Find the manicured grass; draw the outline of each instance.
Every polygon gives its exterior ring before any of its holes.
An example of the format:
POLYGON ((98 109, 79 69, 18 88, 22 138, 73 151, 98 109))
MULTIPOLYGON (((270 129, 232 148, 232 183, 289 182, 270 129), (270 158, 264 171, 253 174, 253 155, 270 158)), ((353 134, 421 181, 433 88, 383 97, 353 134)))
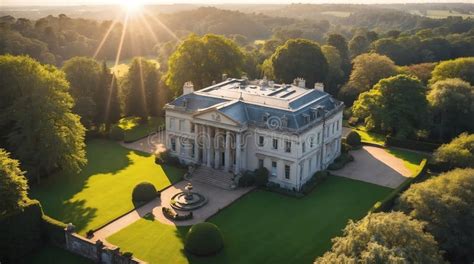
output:
POLYGON ((161 117, 149 117, 148 122, 144 124, 140 123, 140 117, 126 117, 119 120, 118 126, 124 130, 124 141, 128 142, 135 141, 144 137, 158 130, 159 127, 164 124, 164 119, 161 117))
POLYGON ((383 145, 385 142, 385 136, 381 134, 376 133, 367 131, 364 126, 360 126, 352 129, 355 131, 361 136, 361 141, 363 142, 372 143, 380 145, 383 145))
POLYGON ((46 244, 31 255, 27 257, 27 263, 36 264, 48 264, 57 263, 78 264, 92 264, 92 261, 83 257, 72 253, 58 247, 53 246, 49 244, 46 244))
POLYGON ((412 172, 412 176, 418 172, 420 164, 424 158, 428 158, 430 156, 429 155, 417 152, 406 150, 391 148, 387 149, 387 151, 391 154, 398 158, 402 159, 404 161, 404 165, 412 172))
POLYGON ((293 198, 274 193, 257 190, 245 196, 209 220, 219 226, 223 234, 225 242, 225 249, 217 255, 212 257, 197 257, 187 254, 183 251, 183 241, 188 228, 166 225, 159 222, 142 219, 106 239, 123 250, 133 252, 135 256, 150 263, 312 263, 316 257, 321 255, 331 247, 331 238, 342 234, 341 230, 347 223, 348 219, 359 219, 364 216, 374 203, 387 195, 391 189, 359 181, 333 176, 319 186, 307 196, 301 199, 293 198))
POLYGON ((38 186, 34 186, 30 192, 32 197, 40 200, 46 214, 52 217, 67 223, 71 222, 76 226, 79 233, 83 234, 91 229, 95 229, 134 208, 131 198, 132 191, 135 185, 143 181, 148 181, 154 184, 157 189, 162 189, 180 180, 185 171, 172 167, 163 167, 154 163, 154 156, 127 149, 121 146, 117 142, 105 140, 92 140, 87 143, 87 153, 88 163, 79 174, 74 175, 56 174, 45 180, 38 186))

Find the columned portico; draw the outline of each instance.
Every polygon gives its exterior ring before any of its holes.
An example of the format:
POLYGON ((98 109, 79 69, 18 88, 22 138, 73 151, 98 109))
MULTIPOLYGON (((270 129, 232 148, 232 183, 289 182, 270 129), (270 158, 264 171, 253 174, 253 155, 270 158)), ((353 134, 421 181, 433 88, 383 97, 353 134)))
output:
POLYGON ((206 127, 207 131, 206 137, 207 149, 207 165, 208 167, 212 167, 211 162, 213 152, 212 147, 212 143, 211 131, 211 127, 209 126, 206 127))
POLYGON ((226 132, 225 141, 225 161, 224 166, 226 171, 228 171, 230 168, 230 149, 231 141, 230 143, 231 137, 230 131, 228 131, 226 132))
POLYGON ((236 140, 235 149, 236 153, 235 158, 236 156, 234 172, 236 174, 240 173, 240 167, 241 163, 240 165, 241 157, 241 133, 236 133, 236 140))

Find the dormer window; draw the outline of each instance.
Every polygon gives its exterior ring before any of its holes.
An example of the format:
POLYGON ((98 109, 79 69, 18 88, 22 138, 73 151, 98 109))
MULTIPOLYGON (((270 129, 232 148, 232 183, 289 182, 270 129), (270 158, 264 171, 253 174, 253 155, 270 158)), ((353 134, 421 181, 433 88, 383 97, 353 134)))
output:
POLYGON ((281 125, 284 129, 285 128, 288 126, 288 117, 287 119, 286 115, 283 115, 281 119, 281 125))
POLYGON ((304 114, 302 115, 305 123, 306 124, 310 123, 310 115, 308 114, 304 114))

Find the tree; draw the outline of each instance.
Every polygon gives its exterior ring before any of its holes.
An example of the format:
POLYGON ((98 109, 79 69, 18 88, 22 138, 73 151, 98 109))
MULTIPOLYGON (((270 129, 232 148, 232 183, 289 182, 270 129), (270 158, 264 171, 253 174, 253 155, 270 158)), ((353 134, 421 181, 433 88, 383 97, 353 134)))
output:
POLYGON ((366 127, 370 130, 374 129, 387 132, 397 137, 404 138, 416 135, 417 130, 422 129, 426 123, 427 117, 427 101, 425 97, 425 88, 418 79, 413 78, 406 75, 399 75, 381 80, 371 90, 360 94, 358 100, 354 102, 353 109, 354 116, 364 119, 366 127))
POLYGON ((438 132, 440 139, 449 138, 464 131, 474 131, 474 87, 468 83, 460 79, 446 79, 437 82, 432 85, 427 96, 427 98, 433 112, 436 125, 438 128, 438 132))
POLYGON ((357 35, 349 41, 349 49, 351 57, 353 58, 359 55, 367 52, 369 48, 369 44, 370 44, 366 37, 361 35, 357 35))
POLYGON ((97 103, 101 104, 93 99, 99 89, 100 76, 101 70, 99 63, 95 59, 84 57, 73 57, 65 62, 63 68, 62 68, 70 85, 70 93, 75 102, 73 109, 74 112, 81 116, 81 122, 87 127, 91 127, 97 115, 97 103))
POLYGON ((128 73, 125 78, 124 90, 125 98, 125 111, 126 115, 140 117, 143 122, 146 122, 149 115, 156 113, 155 107, 158 107, 158 99, 159 79, 160 81, 158 70, 154 63, 141 57, 137 57, 132 60, 128 73))
POLYGON ((351 68, 349 54, 348 45, 346 40, 343 35, 337 34, 329 34, 326 41, 327 45, 329 45, 333 46, 338 50, 342 60, 342 70, 344 71, 345 75, 345 80, 350 74, 351 68))
POLYGON ((441 145, 438 149, 434 152, 433 157, 434 162, 444 168, 450 169, 458 167, 463 168, 470 167, 474 167, 474 134, 461 133, 458 137, 453 139, 450 143, 441 145))
POLYGON ((344 228, 344 236, 333 238, 333 245, 331 250, 315 260, 315 264, 334 263, 444 263, 441 255, 437 247, 437 244, 432 235, 424 231, 424 223, 413 219, 399 212, 393 212, 391 213, 382 213, 370 214, 357 222, 349 221, 348 225, 344 228))
POLYGON ((20 169, 18 160, 11 159, 9 153, 4 150, 0 148, 0 215, 10 212, 14 211, 20 208, 22 201, 27 198, 27 194, 28 186, 26 178, 24 176, 24 172, 20 169))
POLYGON ((104 61, 101 68, 98 89, 95 94, 94 99, 97 108, 96 113, 95 122, 98 124, 105 124, 107 132, 109 129, 111 124, 116 123, 121 117, 121 113, 120 100, 118 92, 118 85, 116 77, 112 74, 104 61))
POLYGON ((434 237, 438 242, 441 249, 447 252, 446 257, 454 263, 472 263, 474 259, 474 206, 474 169, 457 169, 439 175, 439 176, 431 178, 422 183, 414 184, 406 191, 401 195, 398 201, 398 208, 412 217, 419 220, 427 223, 426 228, 434 237))
POLYGON ((407 66, 404 66, 400 67, 400 72, 417 78, 425 85, 427 85, 429 80, 431 79, 433 69, 436 67, 436 63, 422 63, 418 64, 415 64, 407 66))
POLYGON ((318 44, 309 40, 301 39, 293 39, 287 41, 283 46, 278 47, 274 54, 269 59, 273 75, 278 82, 287 83, 292 83, 295 78, 300 77, 304 78, 308 86, 312 87, 316 82, 323 82, 326 80, 328 71, 328 64, 318 44))
POLYGON ((357 56, 353 61, 353 68, 348 83, 340 90, 340 96, 347 105, 351 105, 360 93, 370 90, 380 80, 397 74, 397 67, 391 59, 385 56, 374 53, 368 53, 357 56))
POLYGON ((73 99, 68 93, 69 87, 63 73, 53 66, 43 66, 29 57, 5 55, 0 57, 0 71, 2 75, 0 82, 0 132, 6 139, 5 143, 6 149, 10 151, 14 157, 20 160, 30 176, 47 175, 57 168, 70 172, 77 172, 86 162, 84 147, 84 140, 85 130, 79 120, 79 116, 72 113, 73 99))
POLYGON ((434 68, 430 82, 432 84, 440 80, 451 78, 459 78, 470 83, 472 85, 474 85, 474 57, 469 57, 467 58, 460 58, 452 60, 444 61, 440 63, 434 68))
POLYGON ((323 45, 321 49, 328 63, 328 73, 325 82, 324 81, 325 87, 325 91, 329 93, 334 96, 338 94, 340 86, 344 79, 344 73, 342 69, 342 60, 339 54, 339 52, 335 47, 328 45, 323 45))
POLYGON ((229 39, 216 35, 208 34, 202 37, 191 35, 180 44, 170 58, 168 64, 168 71, 166 77, 166 84, 173 90, 176 95, 180 93, 181 89, 185 82, 191 81, 197 89, 201 89, 212 84, 212 82, 221 80, 223 74, 230 76, 240 76, 243 65, 244 55, 236 44, 229 39))

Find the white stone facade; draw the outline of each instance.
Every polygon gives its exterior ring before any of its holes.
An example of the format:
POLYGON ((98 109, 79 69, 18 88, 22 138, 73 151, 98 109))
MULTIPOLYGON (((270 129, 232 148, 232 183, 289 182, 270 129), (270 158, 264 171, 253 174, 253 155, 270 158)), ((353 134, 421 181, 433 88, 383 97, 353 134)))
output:
POLYGON ((237 79, 228 79, 227 81, 196 92, 189 92, 166 106, 166 145, 172 155, 179 157, 181 161, 190 164, 198 164, 239 174, 247 170, 253 170, 261 166, 266 167, 270 173, 269 180, 286 188, 298 190, 315 172, 324 169, 340 155, 341 145, 343 104, 334 100, 328 95, 320 90, 316 95, 314 90, 293 86, 275 85, 271 87, 252 85, 245 80, 237 79), (233 93, 228 93, 227 89, 232 89, 235 82, 243 84, 239 89, 241 93, 237 98, 233 93), (255 94, 248 94, 258 89, 262 91, 255 94), (261 99, 270 98, 262 104, 261 99))

